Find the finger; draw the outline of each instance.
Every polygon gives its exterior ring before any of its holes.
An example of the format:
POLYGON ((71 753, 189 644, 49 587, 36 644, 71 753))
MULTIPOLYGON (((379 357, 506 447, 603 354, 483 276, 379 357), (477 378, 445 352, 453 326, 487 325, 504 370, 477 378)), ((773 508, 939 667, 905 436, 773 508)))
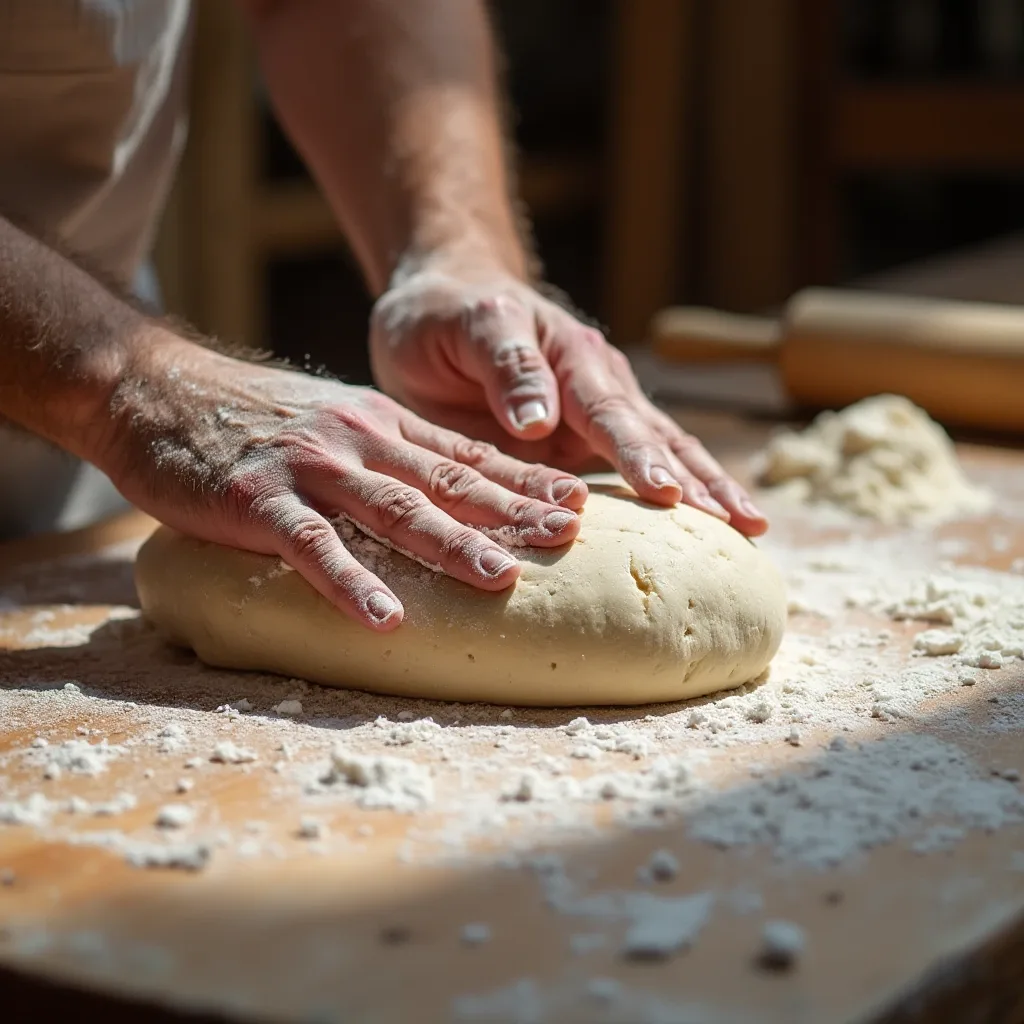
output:
POLYGON ((651 406, 651 411, 655 417, 656 425, 681 466, 699 482, 710 496, 729 512, 731 524, 747 536, 756 536, 763 534, 768 529, 768 522, 763 512, 754 504, 746 490, 728 474, 695 437, 686 433, 669 416, 651 406))
POLYGON ((625 390, 642 416, 652 427, 670 451, 673 471, 682 486, 682 501, 729 521, 744 533, 765 532, 767 523, 739 485, 731 478, 695 437, 686 433, 673 419, 654 405, 642 389, 626 356, 618 350, 611 350, 610 357, 625 390))
POLYGON ((588 493, 586 483, 577 477, 547 466, 522 461, 501 452, 492 444, 468 438, 451 430, 439 427, 420 417, 410 414, 399 423, 404 437, 411 442, 456 462, 472 467, 489 479, 514 492, 577 511, 583 507, 588 493))
POLYGON ((402 621, 403 609, 399 599, 376 576, 357 561, 345 547, 333 526, 313 509, 290 495, 275 499, 264 506, 258 517, 271 532, 275 552, 319 592, 349 617, 383 633, 396 628, 402 621))
POLYGON ((565 353, 556 366, 563 386, 563 416, 571 428, 587 440, 594 451, 611 462, 640 497, 658 504, 671 505, 681 500, 683 489, 674 471, 675 461, 669 448, 641 414, 636 400, 629 396, 611 372, 610 361, 602 350, 608 346, 597 332, 582 328, 588 339, 572 352, 565 353))
POLYGON ((434 505, 459 522, 470 525, 497 528, 510 545, 556 546, 570 542, 579 532, 579 519, 574 512, 550 503, 516 493, 489 479, 466 463, 445 457, 416 444, 399 442, 391 445, 383 457, 366 459, 363 463, 367 468, 410 484, 426 495, 434 505))
POLYGON ((504 296, 495 296, 476 303, 466 313, 467 343, 458 353, 464 360, 463 371, 481 383, 492 412, 505 429, 515 437, 538 439, 549 435, 556 427, 560 416, 559 386, 539 346, 533 312, 522 303, 504 296))
POLYGON ((422 491, 386 474, 360 469, 337 481, 331 495, 320 495, 368 533, 428 566, 480 589, 495 591, 507 588, 518 578, 520 571, 517 561, 502 547, 479 531, 461 523, 433 504, 422 491))
POLYGON ((729 514, 731 524, 747 535, 759 535, 767 529, 768 523, 764 515, 753 503, 746 492, 721 466, 706 450, 696 438, 678 429, 668 440, 669 445, 680 462, 706 490, 729 514))

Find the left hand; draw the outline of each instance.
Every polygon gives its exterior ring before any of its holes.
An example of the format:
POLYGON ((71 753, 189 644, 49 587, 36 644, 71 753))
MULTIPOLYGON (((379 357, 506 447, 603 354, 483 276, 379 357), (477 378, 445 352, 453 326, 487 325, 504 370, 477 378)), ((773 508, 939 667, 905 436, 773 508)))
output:
POLYGON ((680 500, 729 522, 746 535, 755 536, 767 530, 767 521, 740 486, 696 440, 645 397, 626 357, 597 332, 505 270, 475 260, 444 260, 402 276, 377 302, 372 316, 370 348, 374 376, 383 390, 429 420, 476 438, 489 441, 518 458, 578 472, 610 462, 641 498, 670 506, 680 500))

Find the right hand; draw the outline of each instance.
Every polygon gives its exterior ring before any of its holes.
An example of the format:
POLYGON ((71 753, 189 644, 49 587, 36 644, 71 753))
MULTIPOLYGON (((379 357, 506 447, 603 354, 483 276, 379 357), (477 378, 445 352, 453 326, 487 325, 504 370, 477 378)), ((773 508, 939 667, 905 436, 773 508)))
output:
POLYGON ((497 529, 516 543, 545 547, 562 545, 576 537, 587 485, 571 474, 515 460, 492 447, 431 424, 376 391, 305 374, 232 359, 165 334, 134 357, 113 395, 100 465, 129 500, 164 523, 198 538, 280 557, 345 614, 380 632, 398 627, 404 613, 399 598, 346 549, 329 519, 339 516, 451 576, 483 590, 498 591, 510 586, 519 575, 519 565, 506 549, 475 527, 497 529))

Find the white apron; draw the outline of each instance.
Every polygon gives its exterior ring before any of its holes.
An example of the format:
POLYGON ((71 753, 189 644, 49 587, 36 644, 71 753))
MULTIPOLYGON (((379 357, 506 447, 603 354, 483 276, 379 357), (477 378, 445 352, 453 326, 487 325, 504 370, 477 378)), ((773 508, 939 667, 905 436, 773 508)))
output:
MULTIPOLYGON (((159 298, 145 262, 186 134, 186 86, 191 17, 189 0, 0 0, 0 212, 33 225, 152 301, 159 298)), ((0 426, 0 539, 54 529, 74 529, 99 519, 126 505, 109 480, 94 468, 32 436, 0 426)))

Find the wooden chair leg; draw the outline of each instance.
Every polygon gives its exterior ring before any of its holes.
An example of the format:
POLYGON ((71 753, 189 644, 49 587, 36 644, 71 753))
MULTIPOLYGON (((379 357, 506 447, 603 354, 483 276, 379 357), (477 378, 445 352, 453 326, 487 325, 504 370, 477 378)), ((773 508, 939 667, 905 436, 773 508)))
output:
POLYGON ((687 0, 617 0, 615 34, 618 48, 613 85, 609 208, 605 244, 605 316, 614 343, 624 346, 639 342, 645 336, 652 314, 673 300, 680 263, 683 212, 688 180, 683 150, 690 134, 690 61, 695 2, 687 0))
POLYGON ((793 0, 718 0, 709 4, 705 63, 707 124, 704 173, 701 190, 705 197, 701 261, 706 297, 711 304, 736 311, 758 310, 784 300, 793 289, 795 248, 794 225, 797 164, 794 151, 796 132, 796 6, 793 0))

